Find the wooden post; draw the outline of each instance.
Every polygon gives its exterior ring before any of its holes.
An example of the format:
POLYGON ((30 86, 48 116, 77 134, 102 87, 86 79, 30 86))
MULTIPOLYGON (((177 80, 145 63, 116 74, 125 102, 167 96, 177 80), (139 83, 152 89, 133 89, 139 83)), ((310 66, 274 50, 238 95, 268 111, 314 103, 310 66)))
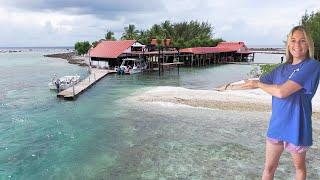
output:
POLYGON ((253 53, 253 57, 252 62, 254 62, 255 53, 253 53))
POLYGON ((193 67, 194 55, 192 53, 191 60, 191 67, 193 67))
POLYGON ((200 67, 200 60, 199 56, 201 55, 196 55, 197 59, 196 57, 198 63, 198 67, 200 67))
POLYGON ((73 84, 73 96, 75 96, 75 92, 74 83, 73 84))
POLYGON ((160 67, 160 49, 159 47, 158 58, 158 72, 160 77, 160 72, 161 74, 160 70, 161 72, 160 67))
POLYGON ((179 63, 177 69, 178 67, 178 76, 179 74, 179 68, 180 64, 179 63))
MULTIPOLYGON (((178 48, 178 62, 180 63, 180 52, 178 48)), ((180 64, 179 63, 178 65, 178 76, 179 74, 179 68, 180 64)))
POLYGON ((162 67, 161 65, 162 72, 164 72, 164 68, 163 63, 164 65, 164 59, 165 57, 163 53, 163 48, 161 46, 162 56, 162 67))

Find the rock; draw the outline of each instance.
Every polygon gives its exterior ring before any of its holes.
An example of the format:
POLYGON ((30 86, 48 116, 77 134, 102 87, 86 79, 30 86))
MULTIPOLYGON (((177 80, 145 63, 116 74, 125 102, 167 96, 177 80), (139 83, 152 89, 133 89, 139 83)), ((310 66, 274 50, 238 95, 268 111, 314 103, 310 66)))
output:
POLYGON ((65 59, 69 62, 67 63, 74 64, 78 64, 80 66, 88 66, 88 65, 85 60, 85 58, 81 59, 83 57, 79 56, 77 56, 76 57, 75 52, 70 52, 66 53, 61 53, 45 55, 43 56, 47 57, 58 58, 65 59))

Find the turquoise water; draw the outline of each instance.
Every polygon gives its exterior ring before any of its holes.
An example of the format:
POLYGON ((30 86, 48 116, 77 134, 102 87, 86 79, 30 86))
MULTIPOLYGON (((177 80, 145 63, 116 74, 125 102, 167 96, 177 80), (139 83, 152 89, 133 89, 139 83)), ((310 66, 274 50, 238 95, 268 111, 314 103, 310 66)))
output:
MULTIPOLYGON (((166 176, 167 171, 159 172, 155 177, 155 171, 144 171, 150 163, 159 162, 162 157, 158 156, 155 160, 148 156, 154 149, 150 150, 141 140, 149 137, 153 137, 151 144, 157 142, 157 135, 145 131, 149 130, 157 132, 160 123, 163 129, 167 118, 183 118, 191 116, 181 114, 176 117, 172 117, 172 113, 155 113, 155 109, 149 112, 148 107, 137 105, 128 105, 124 99, 129 96, 146 91, 156 86, 179 86, 194 89, 208 89, 229 82, 245 78, 252 67, 243 65, 224 65, 201 68, 181 68, 179 76, 176 70, 168 72, 159 77, 157 72, 127 76, 109 75, 80 96, 76 101, 66 101, 56 98, 56 92, 48 90, 47 83, 55 73, 59 76, 78 74, 83 78, 88 71, 84 67, 68 64, 63 60, 42 57, 42 55, 52 51, 31 51, 33 52, 5 53, 0 53, 0 132, 0 179, 140 179, 152 179, 166 176), (142 156, 138 162, 136 156, 142 156), (147 122, 149 118, 153 123, 147 122), (138 148, 139 143, 143 144, 138 148)), ((177 167, 172 166, 170 172, 174 172, 177 167)), ((166 140, 166 145, 170 145, 170 141, 166 140)), ((178 144, 179 147, 184 148, 183 144, 178 144)), ((175 177, 185 177, 179 174, 175 177)), ((158 143, 165 140, 160 138, 158 143)), ((170 131, 170 126, 165 129, 170 131)), ((166 147, 161 147, 163 152, 166 147)), ((204 151, 207 147, 199 150, 204 151)))

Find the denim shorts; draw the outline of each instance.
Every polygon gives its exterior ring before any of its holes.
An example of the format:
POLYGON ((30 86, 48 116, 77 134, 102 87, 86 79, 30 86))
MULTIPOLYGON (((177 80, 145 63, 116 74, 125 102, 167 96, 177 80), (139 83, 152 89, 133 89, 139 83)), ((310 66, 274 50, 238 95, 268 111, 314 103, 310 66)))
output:
POLYGON ((280 140, 268 137, 267 136, 267 140, 273 144, 281 144, 283 145, 285 150, 289 151, 291 153, 302 153, 307 151, 310 147, 311 146, 297 146, 291 143, 289 143, 285 141, 280 140))

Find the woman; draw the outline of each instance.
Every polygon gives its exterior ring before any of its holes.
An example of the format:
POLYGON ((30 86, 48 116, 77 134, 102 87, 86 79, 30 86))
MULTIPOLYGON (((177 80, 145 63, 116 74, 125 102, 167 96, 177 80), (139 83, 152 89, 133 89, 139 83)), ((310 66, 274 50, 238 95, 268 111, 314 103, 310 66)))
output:
POLYGON ((313 59, 314 49, 314 45, 310 36, 303 26, 295 26, 290 32, 287 39, 286 56, 286 63, 282 64, 266 75, 261 77, 260 80, 247 80, 241 87, 247 89, 259 88, 272 95, 272 113, 269 124, 266 141, 266 154, 265 167, 263 173, 262 180, 273 179, 281 155, 284 150, 290 151, 296 171, 296 179, 306 179, 306 153, 308 149, 312 144, 312 124, 311 120, 312 110, 312 106, 311 101, 318 87, 320 72, 320 63, 313 59))

